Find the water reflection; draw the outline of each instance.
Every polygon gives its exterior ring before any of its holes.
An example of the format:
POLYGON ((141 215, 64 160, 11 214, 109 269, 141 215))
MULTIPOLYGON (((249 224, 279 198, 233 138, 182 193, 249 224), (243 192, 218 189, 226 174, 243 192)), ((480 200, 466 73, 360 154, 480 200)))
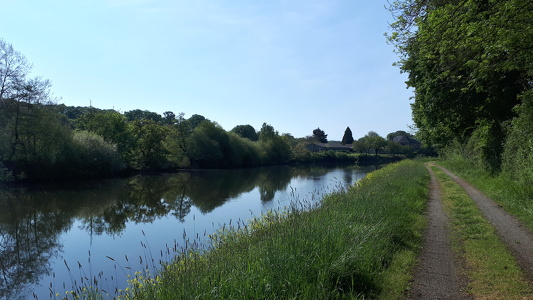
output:
POLYGON ((61 251, 61 245, 59 241, 59 236, 63 230, 67 229, 72 225, 72 220, 67 213, 48 208, 30 197, 24 202, 15 201, 12 193, 0 192, 0 212, 0 266, 0 299, 14 299, 29 285, 36 283, 40 275, 51 273, 49 261, 61 251))
MULTIPOLYGON (((203 215, 209 213, 227 201, 258 188, 261 202, 266 203, 274 199, 277 192, 287 190, 292 178, 301 178, 315 181, 331 171, 331 167, 316 167, 298 168, 283 166, 277 167, 235 170, 218 170, 185 172, 176 174, 142 175, 124 179, 111 179, 72 184, 68 186, 40 187, 13 189, 0 189, 0 299, 15 299, 17 295, 23 295, 25 290, 38 282, 40 277, 51 274, 50 261, 58 257, 62 251, 61 234, 70 230, 76 220, 81 230, 86 231, 90 239, 103 234, 118 236, 125 230, 128 223, 150 223, 159 218, 172 216, 182 223, 194 205, 203 215)), ((353 168, 344 171, 342 180, 348 184, 353 183, 353 168)))

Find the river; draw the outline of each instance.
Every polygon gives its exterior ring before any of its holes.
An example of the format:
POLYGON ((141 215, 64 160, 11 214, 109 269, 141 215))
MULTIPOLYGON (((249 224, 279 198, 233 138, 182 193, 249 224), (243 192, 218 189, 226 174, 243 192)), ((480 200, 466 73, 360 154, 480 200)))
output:
POLYGON ((248 220, 270 210, 281 210, 292 205, 307 208, 318 204, 324 195, 353 184, 375 168, 351 166, 311 166, 301 167, 280 166, 249 169, 229 170, 201 170, 167 174, 139 175, 128 178, 99 180, 75 183, 0 189, 0 299, 61 299, 55 295, 65 296, 65 292, 86 286, 97 286, 112 295, 119 289, 127 286, 127 276, 147 269, 153 273, 162 262, 171 260, 179 249, 185 246, 185 241, 201 243, 207 240, 207 236, 225 226, 243 224, 248 220))

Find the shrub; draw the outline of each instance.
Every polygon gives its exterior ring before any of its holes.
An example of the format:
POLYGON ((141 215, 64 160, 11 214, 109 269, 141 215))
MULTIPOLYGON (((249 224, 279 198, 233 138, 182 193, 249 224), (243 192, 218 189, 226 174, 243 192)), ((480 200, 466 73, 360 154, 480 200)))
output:
POLYGON ((523 103, 517 107, 518 117, 512 120, 510 128, 506 142, 504 146, 502 169, 512 177, 512 178, 526 182, 533 183, 533 90, 521 96, 523 103))
POLYGON ((65 149, 64 158, 61 169, 68 170, 70 176, 78 178, 84 178, 111 175, 123 170, 125 167, 115 145, 105 142, 103 138, 97 134, 86 131, 74 131, 72 138, 72 142, 71 146, 65 149))

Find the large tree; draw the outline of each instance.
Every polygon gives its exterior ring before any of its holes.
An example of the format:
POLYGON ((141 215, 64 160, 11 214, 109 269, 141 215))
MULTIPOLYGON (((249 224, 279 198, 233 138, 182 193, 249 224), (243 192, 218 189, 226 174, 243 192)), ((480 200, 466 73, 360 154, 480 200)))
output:
POLYGON ((23 160, 27 162, 42 159, 41 155, 57 155, 62 142, 66 139, 64 129, 59 124, 57 116, 40 104, 50 104, 50 82, 39 77, 28 78, 32 67, 21 53, 14 50, 13 46, 0 39, 0 161, 12 161, 23 160))
POLYGON ((319 128, 313 130, 313 137, 318 141, 321 143, 326 143, 328 142, 327 138, 327 134, 325 134, 325 132, 319 128))
POLYGON ((514 107, 518 105, 522 95, 533 88, 533 4, 530 0, 491 1, 487 0, 405 0, 394 2, 391 7, 397 18, 390 40, 395 44, 400 55, 399 67, 409 74, 407 85, 414 88, 413 118, 416 125, 420 130, 418 134, 425 142, 442 147, 454 140, 464 142, 472 137, 475 131, 481 129, 476 134, 478 146, 485 160, 497 163, 505 135, 505 124, 515 116, 514 107))
POLYGON ((377 133, 373 131, 369 131, 367 135, 366 135, 362 138, 358 140, 357 147, 365 147, 367 152, 374 151, 375 155, 377 155, 379 151, 383 149, 387 144, 386 140, 377 133))
POLYGON ((249 139, 253 141, 257 141, 259 137, 256 131, 253 126, 246 124, 248 125, 238 125, 234 127, 231 131, 232 132, 244 138, 245 138, 249 139))

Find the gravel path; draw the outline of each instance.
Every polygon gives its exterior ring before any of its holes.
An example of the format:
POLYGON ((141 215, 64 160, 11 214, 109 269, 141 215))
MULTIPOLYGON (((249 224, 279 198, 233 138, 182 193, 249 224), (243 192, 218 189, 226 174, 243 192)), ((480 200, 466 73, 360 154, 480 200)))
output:
MULTIPOLYGON (((463 266, 460 259, 453 253, 449 237, 450 233, 448 219, 442 208, 440 197, 441 193, 437 179, 431 169, 426 165, 431 176, 430 193, 430 200, 428 204, 427 218, 429 223, 424 236, 423 248, 419 257, 419 262, 415 269, 414 277, 411 290, 407 294, 409 299, 472 299, 469 295, 464 292, 469 281, 462 271, 463 266)), ((443 167, 436 165, 461 186, 477 205, 484 216, 496 230, 497 234, 516 259, 533 284, 533 232, 523 226, 519 220, 505 212, 502 208, 471 185, 443 167)))
POLYGON ((484 216, 495 228, 500 238, 505 244, 508 249, 517 260, 519 265, 525 272, 531 282, 533 282, 533 233, 528 229, 516 218, 510 215, 506 212, 497 204, 474 187, 443 167, 437 166, 453 179, 457 183, 458 183, 475 202, 484 216))
POLYGON ((427 211, 428 226, 424 234, 424 241, 422 250, 419 256, 419 262, 415 269, 413 283, 408 295, 408 299, 472 299, 464 291, 467 285, 467 278, 461 273, 461 262, 453 253, 449 236, 450 234, 448 216, 444 213, 441 201, 441 191, 437 180, 434 174, 429 167, 427 167, 431 176, 430 191, 430 196, 427 211))

